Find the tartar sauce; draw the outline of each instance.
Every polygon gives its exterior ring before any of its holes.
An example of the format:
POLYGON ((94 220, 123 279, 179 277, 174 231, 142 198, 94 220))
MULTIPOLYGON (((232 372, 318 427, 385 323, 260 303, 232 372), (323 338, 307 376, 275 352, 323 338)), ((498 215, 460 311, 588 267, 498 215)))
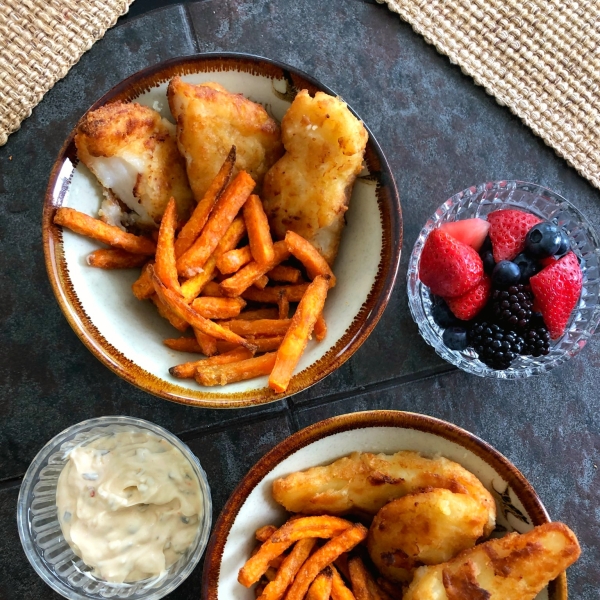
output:
POLYGON ((203 513, 199 482, 187 458, 169 442, 149 432, 121 432, 99 438, 86 445, 76 447, 70 452, 69 459, 59 476, 56 497, 59 520, 64 537, 74 551, 93 571, 96 576, 110 582, 131 582, 158 575, 179 559, 195 538, 203 513))

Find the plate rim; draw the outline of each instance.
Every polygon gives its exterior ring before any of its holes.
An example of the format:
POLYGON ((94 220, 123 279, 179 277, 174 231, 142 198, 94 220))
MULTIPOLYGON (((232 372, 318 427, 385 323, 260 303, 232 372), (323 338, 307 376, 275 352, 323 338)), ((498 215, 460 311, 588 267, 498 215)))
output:
MULTIPOLYGON (((474 454, 499 473, 508 483, 525 508, 534 526, 550 522, 550 518, 534 487, 514 464, 490 444, 472 433, 450 422, 431 416, 407 411, 389 410, 373 410, 343 414, 325 419, 301 429, 283 440, 255 463, 232 492, 215 523, 205 552, 202 579, 202 597, 206 600, 218 600, 218 585, 222 555, 229 533, 242 506, 249 495, 271 470, 291 455, 312 443, 338 433, 358 429, 377 427, 396 427, 400 429, 412 429, 436 435, 461 446, 474 454)), ((566 571, 549 583, 549 600, 567 600, 568 596, 566 571)))
MULTIPOLYGON (((54 203, 55 188, 75 135, 77 124, 71 131, 58 154, 51 171, 44 197, 42 219, 42 243, 47 274, 55 297, 63 314, 70 326, 89 351, 102 363, 121 378, 146 392, 170 401, 190 406, 224 409, 257 406, 277 401, 305 390, 325 378, 350 358, 368 337, 380 319, 389 301, 398 275, 403 238, 403 219, 399 195, 392 171, 380 145, 369 128, 363 121, 369 136, 368 150, 374 163, 379 167, 380 187, 376 193, 382 225, 382 251, 375 279, 365 302, 338 342, 323 356, 293 377, 287 392, 276 394, 266 387, 237 393, 214 393, 182 387, 152 374, 126 357, 106 340, 85 312, 69 282, 62 247, 62 232, 53 222, 54 213, 59 204, 54 203), (356 324, 359 317, 365 314, 361 324, 356 324)), ((90 106, 79 119, 103 104, 125 98, 128 90, 140 90, 154 78, 166 74, 185 73, 186 67, 225 61, 238 61, 245 64, 251 73, 253 65, 275 70, 293 83, 294 76, 308 83, 314 91, 321 90, 336 96, 336 92, 310 75, 297 68, 279 61, 249 53, 233 52, 206 52, 172 58, 144 68, 117 83, 90 106)), ((347 105, 354 115, 361 118, 352 107, 347 105)))

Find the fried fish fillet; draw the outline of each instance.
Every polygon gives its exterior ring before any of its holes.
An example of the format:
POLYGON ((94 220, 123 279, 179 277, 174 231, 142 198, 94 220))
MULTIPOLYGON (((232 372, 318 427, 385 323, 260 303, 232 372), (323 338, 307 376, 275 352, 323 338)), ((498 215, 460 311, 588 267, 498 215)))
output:
POLYGON ((75 140, 79 159, 89 168, 107 191, 108 197, 102 208, 105 220, 117 225, 124 217, 114 196, 132 211, 130 221, 142 226, 154 227, 159 223, 170 197, 175 197, 179 216, 186 217, 194 201, 185 170, 185 164, 177 149, 174 125, 161 117, 155 110, 135 103, 114 102, 89 112, 78 125, 75 140))
POLYGON ((342 100, 318 91, 313 99, 306 90, 302 90, 297 95, 282 121, 282 136, 286 153, 269 171, 265 178, 262 197, 272 230, 279 239, 284 239, 287 230, 292 230, 312 242, 331 265, 336 256, 344 224, 344 218, 356 176, 360 173, 368 135, 362 123, 351 112, 342 100))
POLYGON ((488 522, 488 510, 484 505, 466 494, 452 492, 446 489, 438 488, 407 495, 392 501, 382 507, 376 515, 371 525, 367 542, 367 548, 373 562, 382 575, 395 581, 406 582, 411 581, 414 569, 424 564, 434 565, 450 560, 460 552, 473 547, 478 539, 482 536, 488 522))
POLYGON ((455 493, 468 494, 487 510, 487 519, 484 530, 485 537, 495 528, 496 505, 490 493, 475 476, 460 465, 443 457, 428 459, 413 451, 401 451, 392 455, 355 452, 327 466, 314 467, 304 471, 296 472, 275 481, 273 485, 273 497, 289 511, 307 514, 331 514, 335 515, 358 512, 374 515, 387 503, 397 498, 428 488, 443 488, 455 493))
POLYGON ((216 83, 192 85, 175 76, 170 82, 167 93, 170 109, 177 122, 177 141, 180 152, 185 157, 190 184, 197 200, 201 199, 226 158, 232 146, 236 146, 236 166, 234 174, 244 169, 256 182, 259 190, 266 172, 279 158, 283 152, 280 129, 276 121, 270 117, 262 106, 247 99, 241 94, 230 93, 222 86, 216 83))
POLYGON ((533 600, 540 591, 578 558, 580 554, 580 548, 574 533, 563 523, 548 523, 523 534, 511 533, 502 538, 491 540, 463 552, 451 561, 435 566, 419 567, 403 600, 533 600))

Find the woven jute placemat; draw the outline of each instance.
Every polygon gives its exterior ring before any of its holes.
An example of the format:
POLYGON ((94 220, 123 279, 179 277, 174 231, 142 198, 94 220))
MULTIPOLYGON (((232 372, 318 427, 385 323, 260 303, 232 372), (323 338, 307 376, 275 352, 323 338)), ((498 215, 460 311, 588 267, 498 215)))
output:
POLYGON ((506 105, 549 145, 596 186, 600 188, 600 3, 596 0, 377 0, 397 13, 431 44, 469 75, 501 104, 506 105))
POLYGON ((0 0, 0 146, 5 144, 9 134, 18 129, 22 120, 30 115, 33 108, 39 103, 43 96, 80 58, 128 9, 133 0, 0 0))

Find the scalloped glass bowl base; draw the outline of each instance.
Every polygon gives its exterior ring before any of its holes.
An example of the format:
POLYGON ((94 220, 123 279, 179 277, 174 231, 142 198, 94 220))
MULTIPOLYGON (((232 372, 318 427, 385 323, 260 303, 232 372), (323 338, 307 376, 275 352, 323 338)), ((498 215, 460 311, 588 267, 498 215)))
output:
POLYGON ((445 360, 465 371, 479 376, 512 379, 527 377, 546 372, 570 359, 582 350, 600 322, 600 243, 597 235, 590 223, 572 204, 554 192, 538 185, 519 181, 498 181, 470 187, 456 194, 443 203, 425 224, 412 250, 407 277, 409 308, 423 338, 445 360), (418 277, 420 258, 425 241, 430 232, 444 223, 476 217, 485 218, 489 213, 502 208, 521 209, 558 224, 566 231, 571 240, 572 249, 580 259, 583 276, 583 288, 579 302, 562 337, 553 343, 547 356, 534 358, 521 356, 514 360, 510 368, 505 370, 494 370, 482 363, 471 348, 464 351, 454 351, 446 347, 442 340, 443 329, 436 324, 431 315, 432 306, 429 289, 421 283, 418 277))

